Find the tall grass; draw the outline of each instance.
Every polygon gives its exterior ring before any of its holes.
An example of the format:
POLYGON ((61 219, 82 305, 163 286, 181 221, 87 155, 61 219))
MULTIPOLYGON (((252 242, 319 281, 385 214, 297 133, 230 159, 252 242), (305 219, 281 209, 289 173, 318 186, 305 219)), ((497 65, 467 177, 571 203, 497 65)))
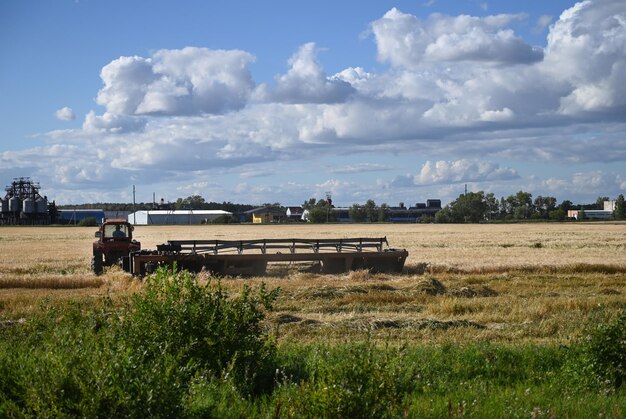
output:
POLYGON ((276 296, 276 292, 268 292, 262 287, 255 292, 248 289, 232 299, 218 284, 199 285, 185 272, 176 274, 162 270, 149 280, 143 293, 132 296, 126 305, 115 307, 110 299, 95 308, 79 302, 45 306, 27 322, 0 328, 0 416, 99 416, 112 417, 177 416, 182 414, 185 394, 194 379, 225 380, 245 396, 271 390, 274 371, 273 362, 275 348, 268 336, 263 333, 260 323, 276 296))
POLYGON ((0 417, 24 416, 151 417, 440 417, 452 416, 503 417, 576 417, 597 416, 620 417, 626 413, 626 389, 624 373, 626 322, 623 314, 590 329, 583 339, 569 346, 518 345, 483 343, 429 345, 381 345, 370 339, 305 345, 292 341, 277 347, 265 319, 279 292, 260 286, 254 290, 244 285, 239 294, 231 295, 217 282, 200 283, 187 273, 162 270, 148 280, 143 291, 128 298, 125 304, 115 304, 106 298, 97 305, 75 302, 42 305, 27 321, 0 325, 0 417))

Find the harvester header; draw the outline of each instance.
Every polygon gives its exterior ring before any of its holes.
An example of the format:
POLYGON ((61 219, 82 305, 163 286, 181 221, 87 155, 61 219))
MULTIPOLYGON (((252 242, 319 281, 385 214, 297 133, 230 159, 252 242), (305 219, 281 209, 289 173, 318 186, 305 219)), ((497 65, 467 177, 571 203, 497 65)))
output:
POLYGON ((387 239, 379 238, 301 239, 297 238, 283 239, 223 240, 172 240, 157 246, 157 250, 142 250, 129 253, 129 264, 124 264, 126 269, 134 275, 145 275, 153 272, 160 266, 174 266, 194 272, 207 271, 221 275, 261 275, 265 273, 268 263, 281 262, 312 262, 323 273, 342 273, 350 270, 365 269, 375 272, 401 272, 408 254, 407 250, 390 248, 387 239))

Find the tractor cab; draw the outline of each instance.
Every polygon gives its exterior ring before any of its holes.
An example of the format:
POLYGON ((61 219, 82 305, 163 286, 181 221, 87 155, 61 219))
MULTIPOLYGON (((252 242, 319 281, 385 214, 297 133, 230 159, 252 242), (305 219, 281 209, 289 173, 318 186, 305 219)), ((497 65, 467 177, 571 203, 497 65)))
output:
POLYGON ((93 250, 92 269, 98 276, 102 271, 102 266, 110 266, 117 263, 128 263, 128 258, 130 253, 141 249, 140 243, 132 238, 133 227, 126 219, 109 219, 103 221, 95 235, 97 239, 93 244, 93 250))
POLYGON ((133 227, 128 223, 124 220, 109 220, 104 222, 101 226, 100 230, 95 233, 95 237, 104 239, 105 240, 113 240, 132 241, 132 235, 133 227))

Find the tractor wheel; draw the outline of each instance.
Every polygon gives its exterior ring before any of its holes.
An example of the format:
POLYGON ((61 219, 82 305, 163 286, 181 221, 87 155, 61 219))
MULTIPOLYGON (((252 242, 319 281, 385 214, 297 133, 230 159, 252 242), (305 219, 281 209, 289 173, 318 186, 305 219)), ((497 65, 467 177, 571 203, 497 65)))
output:
POLYGON ((102 253, 100 252, 95 252, 93 257, 92 260, 91 266, 93 271, 95 275, 100 275, 102 272, 103 262, 102 253))

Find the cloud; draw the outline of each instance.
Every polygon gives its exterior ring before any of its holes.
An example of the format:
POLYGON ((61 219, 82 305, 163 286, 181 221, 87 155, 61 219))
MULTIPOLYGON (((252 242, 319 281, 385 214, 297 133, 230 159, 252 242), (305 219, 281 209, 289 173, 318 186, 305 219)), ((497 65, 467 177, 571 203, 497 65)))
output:
POLYGON ((98 93, 97 103, 105 107, 108 113, 126 115, 186 115, 219 114, 243 108, 254 86, 248 66, 255 60, 251 54, 237 50, 212 50, 205 48, 187 47, 179 50, 158 50, 150 58, 137 57, 121 57, 111 62, 102 69, 101 76, 104 86, 98 93))
POLYGON ((327 77, 316 59, 318 50, 313 42, 301 46, 297 53, 292 56, 289 61, 290 67, 287 74, 276 76, 276 86, 271 96, 271 100, 284 103, 340 103, 345 101, 355 90, 350 83, 339 77, 327 77))
POLYGON ((503 180, 509 180, 519 178, 519 176, 514 169, 504 167, 500 167, 498 163, 473 161, 464 159, 453 161, 436 161, 438 162, 427 161, 422 167, 420 171, 414 178, 414 184, 419 185, 442 184, 466 182, 473 182, 503 180))
POLYGON ((341 167, 337 167, 330 170, 331 173, 337 174, 360 173, 366 172, 387 171, 391 169, 390 167, 385 165, 374 163, 361 163, 341 167))
POLYGON ((505 28, 510 22, 525 19, 526 15, 502 15, 488 16, 483 18, 464 15, 453 17, 437 14, 431 15, 425 23, 416 17, 393 8, 380 19, 372 23, 372 29, 377 44, 379 61, 389 61, 392 65, 414 70, 426 62, 444 62, 469 61, 499 64, 530 64, 543 60, 543 51, 539 48, 528 45, 510 29, 505 28))
MULTIPOLYGON (((488 187, 496 183, 525 186, 517 171, 494 162, 506 160, 519 167, 531 162, 545 170, 585 171, 575 166, 599 162, 617 165, 626 160, 623 116, 626 111, 625 24, 623 2, 602 1, 578 3, 550 25, 543 61, 509 28, 524 15, 498 15, 485 17, 432 15, 426 22, 393 9, 372 24, 378 57, 392 66, 366 69, 357 62, 329 77, 317 59, 319 51, 313 42, 303 45, 292 55, 287 72, 276 77, 274 84, 256 84, 249 71, 255 57, 246 51, 197 48, 161 50, 147 56, 120 57, 104 66, 101 73, 103 84, 96 101, 105 109, 88 113, 81 128, 51 132, 36 139, 45 146, 0 154, 0 166, 51 180, 59 189, 74 192, 85 185, 105 191, 130 182, 165 183, 174 190, 180 184, 190 185, 190 178, 218 178, 222 189, 206 186, 215 195, 226 199, 242 177, 256 188, 254 197, 265 203, 261 193, 294 197, 330 190, 349 201, 372 197, 395 200, 400 192, 414 189, 435 194, 457 190, 460 182, 488 187), (370 162, 330 170, 342 179, 327 183, 322 173, 307 173, 310 184, 275 186, 281 176, 294 177, 302 161, 309 167, 335 167, 338 157, 358 155, 370 162), (407 173, 394 164, 396 157, 428 160, 416 173, 407 173), (362 185, 357 173, 387 170, 388 178, 375 185, 362 185), (458 41, 445 50, 439 49, 456 37, 458 41), (284 168, 285 162, 296 162, 289 173, 284 168), (272 169, 268 177, 259 177, 267 166, 272 169), (476 45, 464 45, 471 39, 476 45)), ((535 181, 539 191, 557 187, 564 178, 555 178, 550 182, 535 181)), ((238 197, 247 202, 244 189, 238 197)))
POLYGON ((503 167, 496 163, 476 161, 465 159, 450 161, 426 161, 421 168, 419 173, 413 176, 409 174, 398 176, 391 181, 390 186, 397 187, 406 187, 450 184, 468 182, 481 182, 506 181, 519 178, 518 173, 514 169, 503 167))
POLYGON ((532 34, 538 35, 542 33, 550 24, 552 21, 552 16, 548 15, 541 15, 537 20, 535 25, 531 30, 532 34))
POLYGON ((125 133, 139 131, 145 127, 146 122, 145 118, 131 116, 106 112, 102 115, 96 115, 94 111, 90 111, 86 116, 83 125, 83 130, 87 133, 102 133, 106 132, 113 133, 125 133))
POLYGON ((626 191, 626 175, 608 172, 600 170, 592 170, 594 171, 576 172, 571 175, 562 177, 553 177, 546 179, 536 179, 529 187, 530 191, 535 190, 544 191, 543 194, 550 193, 566 197, 579 197, 579 202, 594 202, 598 196, 608 196, 613 199, 618 195, 626 191))
POLYGON ((584 1, 563 12, 558 20, 552 26, 547 38, 546 59, 542 70, 557 81, 567 83, 570 88, 569 94, 562 96, 559 112, 570 115, 588 111, 594 111, 626 106, 626 48, 626 12, 623 1, 584 1))
POLYGON ((55 112, 55 114, 56 118, 63 121, 67 121, 74 120, 75 116, 74 112, 71 108, 67 107, 63 107, 55 112))

